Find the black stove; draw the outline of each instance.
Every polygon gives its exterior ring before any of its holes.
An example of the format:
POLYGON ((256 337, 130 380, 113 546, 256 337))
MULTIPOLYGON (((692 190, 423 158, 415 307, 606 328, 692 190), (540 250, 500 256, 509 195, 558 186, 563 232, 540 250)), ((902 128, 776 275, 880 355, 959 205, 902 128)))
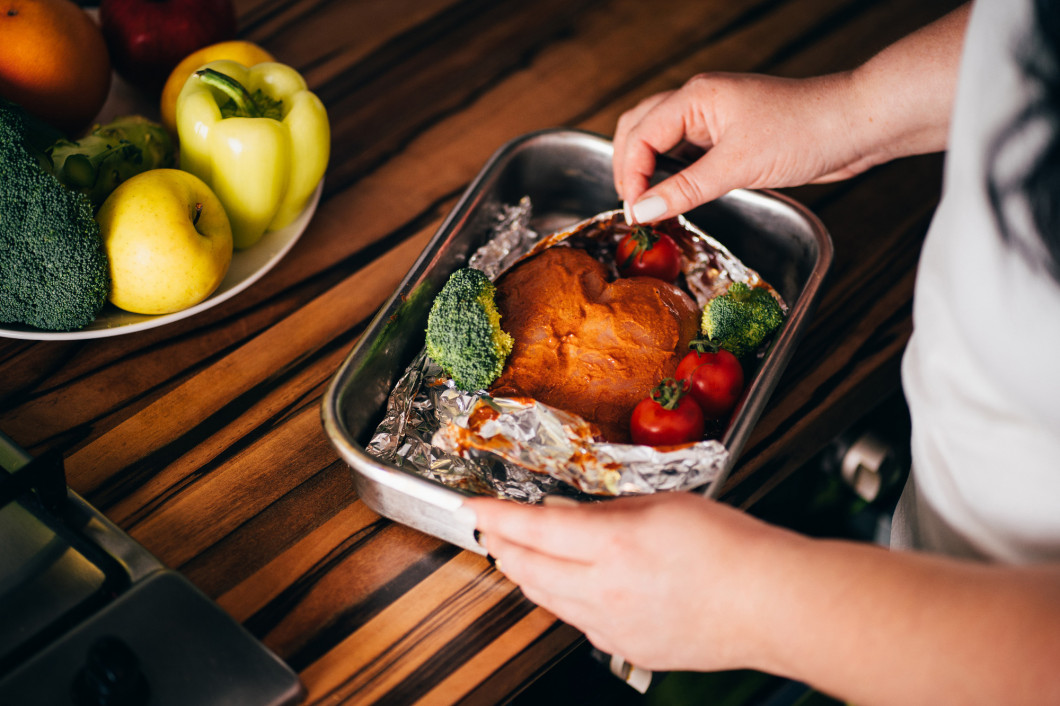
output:
POLYGON ((53 453, 32 458, 0 432, 0 706, 258 706, 279 706, 301 702, 306 694, 294 671, 179 573, 169 569, 67 486, 60 454, 53 453))

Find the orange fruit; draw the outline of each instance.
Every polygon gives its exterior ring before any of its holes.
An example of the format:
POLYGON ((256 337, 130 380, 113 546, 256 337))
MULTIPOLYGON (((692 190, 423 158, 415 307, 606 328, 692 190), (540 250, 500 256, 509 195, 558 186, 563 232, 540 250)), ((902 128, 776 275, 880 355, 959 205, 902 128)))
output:
POLYGON ((0 96, 20 104, 30 113, 74 137, 94 120, 106 100, 111 84, 111 66, 108 52, 100 27, 82 8, 70 0, 0 0, 0 96))
POLYGON ((193 52, 178 63, 169 76, 163 88, 160 101, 161 122, 173 134, 177 133, 175 117, 177 99, 184 85, 191 74, 207 63, 223 59, 235 61, 245 66, 249 67, 259 63, 275 61, 274 57, 265 49, 251 42, 243 40, 228 40, 209 45, 193 52))

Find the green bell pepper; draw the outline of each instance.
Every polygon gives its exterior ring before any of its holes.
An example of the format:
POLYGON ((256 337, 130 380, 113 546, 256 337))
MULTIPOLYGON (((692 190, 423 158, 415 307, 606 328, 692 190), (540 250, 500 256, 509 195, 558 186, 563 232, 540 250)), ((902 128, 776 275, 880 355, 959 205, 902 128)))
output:
POLYGON ((256 243, 264 233, 289 225, 305 208, 326 170, 330 151, 330 127, 325 107, 296 70, 279 62, 264 62, 248 68, 231 60, 218 60, 204 65, 187 80, 177 100, 176 115, 180 153, 180 168, 198 176, 210 186, 222 202, 231 223, 235 248, 244 249, 256 243))

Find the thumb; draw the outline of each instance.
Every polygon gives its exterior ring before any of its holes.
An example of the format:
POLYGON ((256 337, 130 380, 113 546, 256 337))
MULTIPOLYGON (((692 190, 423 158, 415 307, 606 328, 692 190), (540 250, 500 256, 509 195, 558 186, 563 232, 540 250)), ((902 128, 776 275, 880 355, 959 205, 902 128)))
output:
POLYGON ((715 150, 709 150, 704 156, 685 169, 667 178, 643 193, 631 207, 631 214, 634 222, 641 223, 654 222, 678 215, 715 199, 742 185, 739 181, 732 178, 724 178, 728 170, 719 167, 715 150))

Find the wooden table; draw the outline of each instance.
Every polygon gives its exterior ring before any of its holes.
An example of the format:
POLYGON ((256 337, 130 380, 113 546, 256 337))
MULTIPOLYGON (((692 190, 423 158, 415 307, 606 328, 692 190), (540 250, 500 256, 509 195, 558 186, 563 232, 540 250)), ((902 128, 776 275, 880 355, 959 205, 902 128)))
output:
MULTIPOLYGON (((171 325, 119 337, 69 342, 0 340, 0 429, 34 454, 56 447, 64 452, 69 484, 168 565, 180 570, 298 671, 313 703, 495 702, 522 686, 581 639, 578 633, 530 603, 482 558, 378 517, 356 498, 349 473, 321 430, 320 399, 332 374, 475 174, 503 142, 535 129, 570 125, 610 135, 619 114, 639 100, 709 68, 801 77, 851 67, 894 39, 952 9, 952 0, 540 0, 528 3, 463 0, 402 0, 328 3, 238 0, 242 34, 302 71, 331 112, 334 146, 322 202, 307 232, 280 265, 246 291, 217 307, 171 325)), ((910 300, 919 245, 938 198, 941 158, 932 156, 885 165, 847 183, 788 191, 819 215, 833 236, 837 256, 813 325, 793 358, 727 486, 725 498, 745 506, 768 491, 897 386, 899 359, 910 329, 910 300)))

